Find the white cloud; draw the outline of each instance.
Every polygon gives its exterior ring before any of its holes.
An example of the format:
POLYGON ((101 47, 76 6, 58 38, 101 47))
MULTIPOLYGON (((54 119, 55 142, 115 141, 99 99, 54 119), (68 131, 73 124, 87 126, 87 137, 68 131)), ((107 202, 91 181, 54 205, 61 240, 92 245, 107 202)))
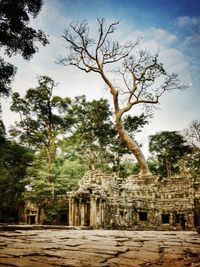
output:
POLYGON ((145 31, 145 36, 149 39, 153 40, 159 44, 169 45, 176 41, 177 39, 176 35, 172 34, 169 32, 163 29, 159 28, 150 28, 145 31))
POLYGON ((182 17, 178 17, 177 21, 177 25, 181 27, 190 26, 194 26, 199 24, 200 22, 200 17, 194 17, 184 16, 180 16, 182 17))
POLYGON ((177 73, 183 82, 187 84, 191 83, 191 76, 189 63, 188 59, 183 53, 176 49, 171 47, 172 43, 178 41, 178 38, 173 34, 163 29, 159 28, 148 28, 150 29, 145 29, 142 33, 143 39, 141 43, 140 44, 140 49, 144 49, 149 51, 152 53, 159 53, 159 59, 164 65, 165 70, 170 73, 174 72, 177 73))
POLYGON ((178 73, 181 79, 185 81, 184 82, 188 84, 191 83, 191 75, 189 69, 189 63, 185 55, 179 51, 173 48, 169 48, 163 47, 160 52, 160 58, 163 63, 164 61, 164 66, 166 67, 167 71, 172 72, 178 73))
POLYGON ((46 33, 54 34, 58 34, 58 33, 62 34, 64 28, 68 25, 71 20, 72 19, 68 16, 64 16, 62 15, 63 7, 61 3, 63 3, 61 1, 47 0, 49 1, 45 1, 45 2, 40 13, 39 14, 36 18, 31 20, 31 25, 32 27, 37 29, 41 29, 46 33))
POLYGON ((197 46, 195 45, 200 44, 200 34, 196 34, 188 36, 187 36, 184 41, 183 44, 185 47, 192 46, 197 46))

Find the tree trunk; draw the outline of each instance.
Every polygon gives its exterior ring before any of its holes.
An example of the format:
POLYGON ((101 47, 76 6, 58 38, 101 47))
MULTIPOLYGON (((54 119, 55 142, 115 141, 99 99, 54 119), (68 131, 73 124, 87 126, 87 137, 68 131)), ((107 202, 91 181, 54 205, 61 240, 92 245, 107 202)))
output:
POLYGON ((45 151, 47 159, 48 167, 48 180, 51 184, 53 181, 53 164, 55 161, 56 151, 56 147, 54 139, 53 139, 48 142, 48 146, 46 146, 45 151))
POLYGON ((130 137, 124 129, 121 120, 121 118, 118 118, 116 114, 115 128, 119 134, 120 138, 124 143, 129 150, 133 153, 136 158, 139 165, 140 172, 139 173, 140 176, 146 176, 151 175, 145 158, 142 152, 135 141, 130 137))
POLYGON ((127 112, 131 109, 133 105, 131 102, 131 95, 129 98, 127 105, 122 109, 120 109, 119 104, 119 100, 118 98, 119 94, 118 90, 114 88, 114 87, 104 74, 103 70, 101 70, 101 75, 104 80, 110 89, 110 93, 111 93, 113 97, 113 101, 115 112, 115 126, 116 130, 119 134, 120 138, 124 143, 129 150, 133 153, 136 158, 139 165, 140 172, 139 173, 140 176, 146 176, 151 175, 151 174, 148 167, 147 162, 142 152, 135 141, 128 135, 124 128, 122 124, 122 115, 126 112, 127 112))
POLYGON ((89 167, 91 170, 95 170, 95 158, 94 149, 94 145, 93 145, 95 141, 95 137, 94 132, 92 129, 91 138, 92 138, 90 147, 89 148, 89 167))
POLYGON ((94 151, 92 147, 92 144, 89 148, 89 167, 91 170, 95 170, 94 157, 94 151))

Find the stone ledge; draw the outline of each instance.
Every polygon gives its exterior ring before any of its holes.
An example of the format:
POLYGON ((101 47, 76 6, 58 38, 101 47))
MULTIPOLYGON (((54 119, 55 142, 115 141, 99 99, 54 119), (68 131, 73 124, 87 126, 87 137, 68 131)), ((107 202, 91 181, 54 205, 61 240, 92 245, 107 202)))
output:
POLYGON ((6 231, 23 230, 40 230, 49 229, 66 230, 85 230, 90 229, 91 231, 91 227, 79 226, 73 226, 55 225, 17 225, 1 224, 0 227, 0 231, 6 231))

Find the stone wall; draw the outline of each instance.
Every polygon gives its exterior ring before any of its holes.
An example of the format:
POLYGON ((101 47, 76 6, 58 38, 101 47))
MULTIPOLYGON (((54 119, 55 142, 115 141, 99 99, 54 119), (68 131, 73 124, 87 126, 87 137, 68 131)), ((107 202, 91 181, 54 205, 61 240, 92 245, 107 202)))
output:
POLYGON ((80 181, 79 190, 69 193, 69 225, 75 225, 90 226, 95 228, 126 229, 146 229, 169 230, 191 230, 195 228, 195 223, 198 224, 200 211, 200 184, 194 182, 193 177, 165 178, 161 179, 155 176, 142 177, 136 176, 131 176, 123 180, 118 177, 114 174, 107 174, 97 171, 88 171, 80 181))
MULTIPOLYGON (((85 226, 95 228, 115 229, 152 230, 193 230, 196 226, 200 226, 200 183, 194 182, 193 177, 161 178, 154 176, 141 177, 133 175, 125 179, 120 178, 115 174, 106 174, 99 171, 87 171, 80 181, 78 190, 65 194, 67 195, 57 196, 57 205, 58 213, 55 223, 76 226, 85 226)), ((25 211, 25 216, 24 221, 29 224, 38 223, 38 212, 35 206, 28 202, 25 211)), ((40 223, 44 223, 45 218, 42 210, 40 217, 40 223)))

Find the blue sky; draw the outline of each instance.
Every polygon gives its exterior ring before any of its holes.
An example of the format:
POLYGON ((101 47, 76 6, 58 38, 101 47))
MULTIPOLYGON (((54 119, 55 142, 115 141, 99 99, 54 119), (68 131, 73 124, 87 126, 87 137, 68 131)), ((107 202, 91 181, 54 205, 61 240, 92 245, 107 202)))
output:
MULTIPOLYGON (((154 52, 160 51, 160 58, 168 72, 177 72, 182 81, 190 87, 185 92, 176 92, 164 95, 160 102, 160 110, 156 111, 151 123, 145 130, 142 137, 145 143, 147 143, 147 136, 158 131, 167 130, 181 130, 189 125, 192 119, 200 119, 200 110, 199 106, 200 90, 200 0, 44 0, 44 5, 42 10, 38 17, 32 21, 32 26, 43 29, 49 37, 50 45, 44 48, 40 47, 39 51, 30 62, 26 62, 19 56, 8 59, 18 67, 18 71, 13 86, 13 91, 18 91, 23 95, 26 90, 37 85, 37 75, 48 75, 60 84, 55 90, 55 94, 63 96, 72 96, 85 94, 90 99, 103 97, 110 99, 109 93, 106 89, 104 84, 98 76, 82 73, 76 69, 63 67, 55 63, 58 57, 67 53, 64 40, 61 36, 71 21, 81 21, 86 18, 91 26, 93 33, 95 30, 96 17, 103 17, 109 22, 116 20, 121 20, 120 24, 116 31, 118 40, 135 40, 139 34, 142 38, 141 46, 154 52)), ((15 114, 11 114, 9 110, 9 100, 3 102, 3 118, 7 127, 17 118, 15 114)))

